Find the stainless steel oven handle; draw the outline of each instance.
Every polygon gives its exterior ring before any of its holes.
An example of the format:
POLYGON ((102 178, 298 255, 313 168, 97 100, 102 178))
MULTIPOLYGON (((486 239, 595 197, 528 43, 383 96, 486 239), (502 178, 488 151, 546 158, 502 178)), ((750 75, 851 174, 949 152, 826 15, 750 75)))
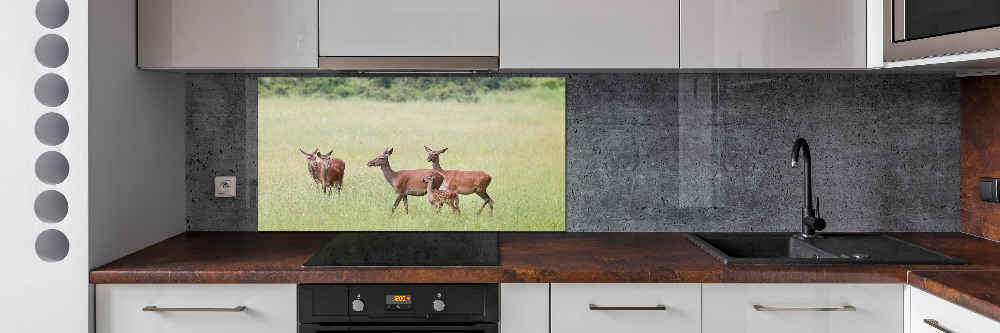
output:
POLYGON ((937 320, 931 319, 925 319, 922 321, 928 325, 943 332, 948 333, 954 333, 954 332, 941 326, 937 320))
POLYGON ((167 312, 243 312, 246 308, 246 306, 238 306, 231 308, 162 308, 155 306, 146 306, 142 308, 142 311, 167 312))
POLYGON ((626 310, 630 311, 641 310, 666 310, 666 305, 659 305, 643 307, 639 306, 614 307, 604 306, 600 306, 593 304, 589 304, 589 310, 613 311, 626 310))
POLYGON ((771 307, 765 306, 758 304, 756 304, 753 306, 756 311, 776 311, 780 312, 782 311, 786 312, 797 311, 854 311, 858 310, 853 306, 851 305, 847 305, 840 307, 771 307))

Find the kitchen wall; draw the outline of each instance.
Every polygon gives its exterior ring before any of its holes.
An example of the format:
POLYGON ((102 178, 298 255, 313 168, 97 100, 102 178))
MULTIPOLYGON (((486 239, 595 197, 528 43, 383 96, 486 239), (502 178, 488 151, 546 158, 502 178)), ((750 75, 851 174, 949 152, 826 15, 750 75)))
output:
POLYGON ((1000 121, 1000 76, 982 76, 961 78, 961 113, 963 121, 961 127, 961 208, 961 231, 1000 241, 1000 204, 996 203, 981 201, 979 197, 979 185, 980 177, 1000 178, 1000 136, 1000 131, 996 126, 1000 121))
MULTIPOLYGON (((790 168, 791 145, 798 136, 809 140, 813 159, 813 193, 821 199, 821 214, 829 223, 828 231, 958 231, 960 227, 959 172, 959 81, 952 75, 841 73, 795 74, 557 74, 567 78, 567 231, 798 231, 802 202, 802 170, 790 168)), ((187 81, 188 230, 256 230, 256 74, 188 74, 187 81), (212 178, 221 175, 237 175, 238 198, 212 198, 212 178)))

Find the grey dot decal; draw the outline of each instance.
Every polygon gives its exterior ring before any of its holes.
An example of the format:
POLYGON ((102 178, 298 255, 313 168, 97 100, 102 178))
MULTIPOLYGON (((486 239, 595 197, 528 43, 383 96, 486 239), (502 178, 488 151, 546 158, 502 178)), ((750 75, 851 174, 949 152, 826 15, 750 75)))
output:
POLYGON ((62 260, 68 255, 69 249, 69 242, 67 237, 60 231, 53 229, 42 231, 36 239, 35 246, 35 250, 40 259, 49 262, 58 262, 62 260))
POLYGON ((49 34, 40 38, 36 44, 35 51, 36 59, 44 66, 51 68, 55 68, 64 64, 68 58, 69 52, 68 44, 64 38, 55 34, 49 34))
POLYGON ((56 74, 49 73, 44 75, 37 80, 35 85, 34 92, 37 100, 43 105, 51 107, 57 107, 64 103, 68 97, 69 90, 68 85, 64 78, 56 74))
POLYGON ((69 130, 69 124, 65 117, 57 113, 50 112, 43 115, 36 121, 35 128, 35 134, 39 141, 50 146, 55 146, 60 144, 65 141, 68 136, 69 130))
POLYGON ((68 214, 68 202, 65 196, 60 192, 53 190, 48 190, 41 193, 36 199, 34 205, 34 209, 37 217, 44 222, 51 223, 57 223, 62 221, 68 214))
POLYGON ((58 152, 50 151, 42 154, 36 161, 35 170, 37 177, 43 182, 50 185, 58 184, 62 182, 68 177, 69 165, 65 156, 58 152))
POLYGON ((67 21, 69 14, 69 8, 67 2, 64 0, 40 0, 36 6, 36 17, 41 25, 47 28, 54 29, 60 27, 67 21))

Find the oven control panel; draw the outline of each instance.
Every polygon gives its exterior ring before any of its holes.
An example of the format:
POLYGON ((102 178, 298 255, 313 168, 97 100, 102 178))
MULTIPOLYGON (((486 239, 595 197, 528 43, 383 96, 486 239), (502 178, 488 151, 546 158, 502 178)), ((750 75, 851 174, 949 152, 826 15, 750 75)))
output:
POLYGON ((431 285, 415 284, 413 285, 299 285, 299 298, 300 323, 315 322, 410 322, 431 321, 474 322, 490 322, 498 319, 499 298, 498 285, 494 284, 448 285, 431 285))

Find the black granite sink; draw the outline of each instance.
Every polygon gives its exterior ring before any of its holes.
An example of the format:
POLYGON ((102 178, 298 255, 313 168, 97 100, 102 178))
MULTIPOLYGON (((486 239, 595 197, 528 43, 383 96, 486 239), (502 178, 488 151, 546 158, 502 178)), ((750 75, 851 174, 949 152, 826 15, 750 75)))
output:
POLYGON ((889 236, 878 234, 826 234, 819 238, 802 239, 791 233, 687 233, 687 238, 725 264, 904 264, 927 265, 956 265, 967 264, 964 260, 943 254, 889 236))

